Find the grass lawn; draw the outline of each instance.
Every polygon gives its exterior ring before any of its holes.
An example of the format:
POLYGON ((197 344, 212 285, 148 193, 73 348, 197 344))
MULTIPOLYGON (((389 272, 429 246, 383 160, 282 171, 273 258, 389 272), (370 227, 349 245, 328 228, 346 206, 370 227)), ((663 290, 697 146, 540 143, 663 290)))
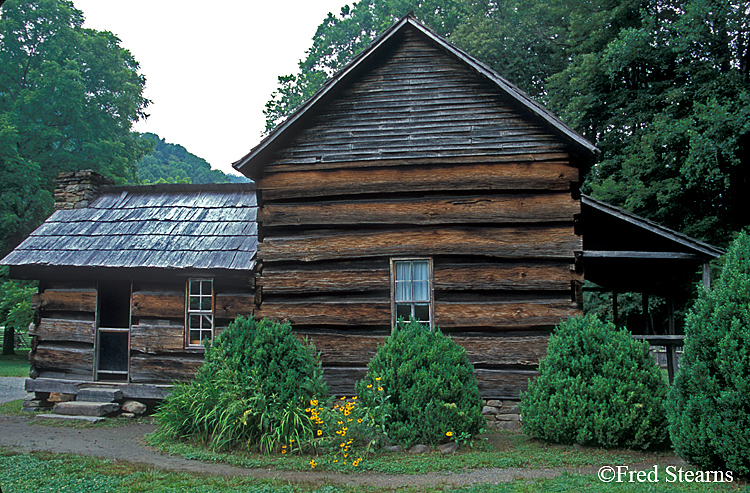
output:
POLYGON ((0 377, 28 377, 29 373, 28 350, 15 350, 16 355, 0 356, 0 377))
POLYGON ((602 483, 596 475, 566 474, 553 479, 519 480, 507 483, 444 488, 433 486, 426 488, 380 488, 358 485, 353 474, 349 485, 328 484, 322 478, 311 478, 309 482, 292 483, 281 480, 266 480, 248 477, 230 477, 166 472, 138 465, 92 458, 59 454, 19 454, 6 450, 0 450, 0 488, 7 493, 79 492, 92 493, 182 492, 271 493, 315 493, 354 492, 363 493, 387 491, 399 491, 421 493, 436 491, 447 491, 463 493, 527 493, 543 491, 558 492, 662 492, 719 492, 748 491, 746 485, 732 484, 690 483, 668 483, 666 474, 660 474, 659 483, 602 483))

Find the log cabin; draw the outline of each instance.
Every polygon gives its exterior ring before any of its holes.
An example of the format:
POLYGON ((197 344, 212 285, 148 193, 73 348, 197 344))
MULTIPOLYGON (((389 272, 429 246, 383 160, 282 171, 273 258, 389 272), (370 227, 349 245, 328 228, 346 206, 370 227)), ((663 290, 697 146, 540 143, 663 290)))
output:
POLYGON ((372 357, 399 317, 413 317, 440 329, 465 348, 485 398, 515 400, 535 374, 552 329, 562 320, 582 313, 582 283, 590 278, 608 290, 653 290, 665 295, 722 251, 579 193, 579 185, 596 158, 597 148, 492 70, 407 16, 389 29, 233 166, 256 185, 162 185, 143 187, 113 187, 91 172, 62 175, 56 213, 4 260, 14 277, 41 279, 28 390, 66 392, 93 382, 117 384, 128 395, 162 396, 172 381, 188 379, 202 360, 202 340, 212 337, 237 314, 291 321, 297 332, 317 345, 332 394, 349 395, 372 357))
POLYGON ((78 389, 97 382, 110 383, 121 389, 125 398, 160 399, 174 381, 186 381, 203 362, 203 340, 210 339, 238 315, 252 316, 255 295, 254 272, 257 237, 255 190, 253 184, 112 186, 109 180, 91 171, 61 174, 55 194, 57 211, 2 261, 11 268, 12 277, 40 280, 34 321, 28 333, 33 337, 27 391, 76 394, 78 389))

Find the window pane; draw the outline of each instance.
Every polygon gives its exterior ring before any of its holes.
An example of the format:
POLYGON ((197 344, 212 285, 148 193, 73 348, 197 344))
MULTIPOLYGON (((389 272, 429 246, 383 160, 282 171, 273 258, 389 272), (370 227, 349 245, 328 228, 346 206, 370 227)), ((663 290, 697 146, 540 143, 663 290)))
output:
POLYGON ((425 281, 429 280, 429 261, 413 261, 413 280, 425 281))
POLYGON ((418 320, 425 323, 429 323, 430 319, 429 304, 419 304, 415 305, 414 304, 415 318, 418 320))
POLYGON ((201 281, 202 285, 202 289, 201 294, 204 295, 211 295, 212 293, 212 281, 208 280, 203 280, 205 281, 201 281))
POLYGON ((203 315, 202 318, 202 328, 205 329, 210 330, 212 326, 212 317, 207 315, 203 315))
POLYGON ((200 331, 198 330, 191 330, 190 333, 189 341, 191 345, 200 344, 200 331))
POLYGON ((211 304, 212 298, 209 296, 203 296, 200 298, 201 302, 200 310, 207 311, 211 311, 212 309, 211 304))
POLYGON ((190 296, 189 301, 189 310, 193 311, 194 310, 199 310, 200 308, 200 298, 196 296, 190 296))
POLYGON ((411 283, 407 282, 396 282, 396 301, 411 301, 411 292, 410 294, 411 283))
POLYGON ((411 281, 411 262, 405 261, 395 262, 396 276, 396 281, 411 281))
POLYGON ((201 319, 200 315, 191 315, 189 318, 189 327, 191 330, 196 329, 200 329, 201 319))
POLYGON ((408 321, 412 314, 411 311, 411 305, 407 304, 397 304, 396 309, 397 313, 396 314, 397 318, 403 318, 408 321))
POLYGON ((429 281, 415 281, 413 284, 413 301, 429 301, 429 281))
POLYGON ((189 294, 194 295, 200 294, 200 281, 195 280, 191 281, 190 280, 189 293, 189 294))

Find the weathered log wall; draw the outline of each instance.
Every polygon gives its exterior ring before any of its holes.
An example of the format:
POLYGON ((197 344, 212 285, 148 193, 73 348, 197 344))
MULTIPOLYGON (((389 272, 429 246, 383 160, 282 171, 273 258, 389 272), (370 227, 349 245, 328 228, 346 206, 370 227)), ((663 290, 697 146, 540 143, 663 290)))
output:
MULTIPOLYGON (((132 299, 125 301, 130 303, 130 313, 128 381, 135 383, 170 383, 190 379, 203 362, 203 348, 186 348, 185 322, 186 314, 186 279, 177 279, 160 283, 132 281, 132 299)), ((95 368, 96 360, 97 280, 57 282, 48 280, 43 282, 35 301, 37 310, 36 323, 31 327, 32 349, 29 357, 33 377, 90 381, 96 378, 95 368)), ((255 292, 250 284, 214 279, 214 309, 215 335, 219 334, 233 318, 239 315, 252 316, 255 292)), ((125 375, 116 377, 124 381, 125 375)))
POLYGON ((362 71, 358 80, 330 99, 265 163, 256 185, 260 193, 258 258, 262 260, 256 316, 290 320, 299 333, 318 346, 331 391, 349 395, 373 354, 388 334, 392 323, 391 260, 399 258, 431 258, 435 323, 467 349, 484 397, 517 398, 545 352, 550 329, 562 319, 581 312, 574 286, 583 279, 574 271, 575 252, 582 249, 581 237, 575 233, 574 219, 581 209, 576 193, 580 164, 558 136, 521 111, 513 101, 454 59, 419 36, 407 34, 399 45, 362 71))

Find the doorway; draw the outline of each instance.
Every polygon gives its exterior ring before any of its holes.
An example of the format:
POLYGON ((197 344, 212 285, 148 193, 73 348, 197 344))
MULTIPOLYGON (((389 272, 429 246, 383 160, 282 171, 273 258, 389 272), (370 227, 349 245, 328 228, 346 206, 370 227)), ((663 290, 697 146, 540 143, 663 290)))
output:
POLYGON ((129 280, 117 282, 100 282, 98 287, 97 302, 96 372, 94 380, 117 381, 127 381, 129 372, 129 345, 132 284, 129 280))

